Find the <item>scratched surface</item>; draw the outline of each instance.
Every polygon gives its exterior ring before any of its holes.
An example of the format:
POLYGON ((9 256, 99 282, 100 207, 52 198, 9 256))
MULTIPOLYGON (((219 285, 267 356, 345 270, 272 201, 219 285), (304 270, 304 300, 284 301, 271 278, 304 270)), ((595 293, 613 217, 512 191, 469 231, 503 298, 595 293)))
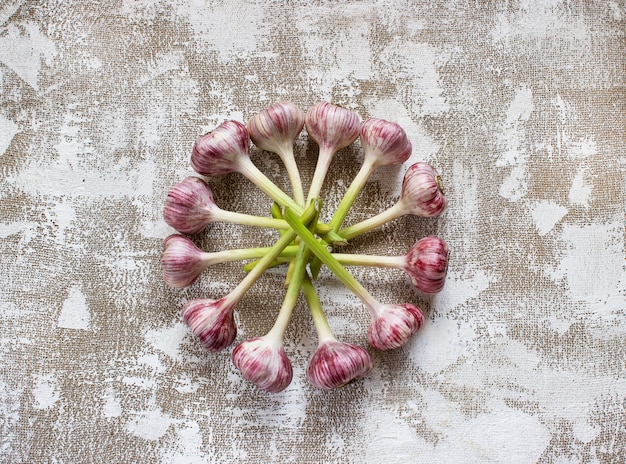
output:
MULTIPOLYGON (((141 462, 186 463, 227 462, 458 463, 626 463, 626 304, 624 211, 626 206, 625 41, 625 1, 431 1, 287 2, 124 0, 111 2, 6 0, 0 3, 0 459, 5 463, 141 462), (375 367, 365 379, 328 394, 314 389, 304 379, 305 368, 317 341, 305 303, 300 300, 284 342, 295 369, 292 385, 280 394, 266 394, 242 379, 230 360, 231 348, 219 354, 206 354, 181 321, 179 309, 189 298, 226 295, 244 275, 238 263, 215 266, 188 290, 171 290, 162 283, 159 262, 162 239, 172 232, 161 219, 166 190, 192 172, 188 160, 194 139, 228 118, 243 121, 270 104, 288 99, 305 108, 326 99, 355 110, 362 117, 387 118, 402 124, 414 146, 412 157, 402 168, 377 170, 347 219, 350 224, 383 210, 396 202, 404 169, 416 160, 431 162, 443 176, 451 206, 439 219, 402 218, 349 244, 346 252, 403 255, 418 237, 436 233, 449 243, 452 253, 446 288, 433 299, 417 293, 401 271, 352 268, 355 275, 376 297, 386 302, 414 302, 427 313, 427 323, 408 345, 394 352, 372 352, 375 367)), ((366 347, 367 314, 362 304, 325 270, 316 285, 336 337, 366 347)), ((266 333, 282 301, 284 268, 266 273, 238 306, 239 341, 266 333)), ((267 215, 270 201, 240 175, 210 180, 218 204, 225 209, 267 215)), ((217 223, 196 239, 206 251, 272 244, 276 233, 217 223)), ((323 190, 328 216, 358 169, 360 152, 357 144, 337 154, 323 190)), ((305 186, 312 176, 318 148, 302 134, 295 146, 305 186)), ((252 149, 252 160, 282 188, 289 188, 278 157, 252 149)))

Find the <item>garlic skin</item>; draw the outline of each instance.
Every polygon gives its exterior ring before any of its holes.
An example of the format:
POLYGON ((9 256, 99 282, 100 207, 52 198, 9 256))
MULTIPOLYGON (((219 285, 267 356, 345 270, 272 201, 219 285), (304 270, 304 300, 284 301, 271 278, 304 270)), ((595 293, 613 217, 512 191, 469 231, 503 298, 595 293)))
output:
POLYGON ((213 177, 218 176, 239 170, 240 162, 243 157, 249 159, 249 136, 245 125, 237 121, 230 120, 224 122, 211 132, 198 138, 195 142, 192 151, 191 160, 191 164, 194 170, 200 174, 209 177, 213 177))
POLYGON ((345 108, 326 102, 321 102, 308 109, 305 118, 305 124, 308 134, 318 143, 321 152, 329 150, 335 152, 346 147, 356 140, 359 134, 360 128, 360 120, 357 114, 345 108))
POLYGON ((234 350, 231 357, 232 361, 236 368, 240 370, 243 378, 255 384, 261 389, 271 393, 276 393, 282 391, 291 383, 293 375, 292 366, 281 343, 273 340, 269 337, 257 337, 240 343, 234 350))
POLYGON ((440 215, 445 211, 447 204, 447 200, 444 194, 440 177, 436 170, 429 164, 422 162, 417 162, 409 167, 403 179, 402 189, 400 202, 406 213, 424 217, 435 217, 440 215))
POLYGON ((237 328, 234 319, 234 304, 225 297, 218 300, 206 299, 197 299, 187 302, 183 307, 181 313, 183 320, 189 327, 194 335, 198 337, 201 343, 207 351, 216 352, 221 351, 232 343, 236 337, 237 333, 237 328))
POLYGON ((166 223, 178 231, 182 233, 193 235, 198 233, 204 229, 209 223, 213 222, 212 216, 214 211, 217 207, 210 189, 204 181, 196 177, 187 177, 181 182, 173 186, 168 193, 163 214, 166 223))
POLYGON ((444 286, 448 266, 449 256, 449 247, 445 241, 435 236, 427 236, 417 241, 405 256, 406 260, 403 269, 410 277, 414 286, 425 293, 432 294, 440 292, 444 286))
POLYGON ((202 271, 206 268, 206 264, 203 259, 204 252, 197 247, 192 241, 187 238, 177 234, 174 234, 167 237, 163 243, 164 249, 160 259, 163 275, 163 279, 167 285, 177 288, 183 288, 192 285, 197 279, 202 271))
POLYGON ((250 137, 253 143, 261 149, 282 155, 291 152, 293 143, 302 130, 304 125, 305 116, 303 111, 293 103, 288 101, 284 101, 272 105, 266 109, 256 114, 248 121, 247 128, 250 137))
POLYGON ((373 366, 371 355, 367 351, 360 347, 350 344, 340 342, 334 339, 330 339, 320 343, 309 363, 306 374, 308 381, 316 387, 325 390, 329 390, 341 387, 353 380, 364 376, 369 373, 373 366))
POLYGON ((408 304, 395 304, 383 305, 377 309, 369 328, 368 333, 368 340, 373 347, 381 351, 398 348, 406 344, 412 335, 419 330, 423 323, 424 317, 420 309, 413 305, 408 304))
POLYGON ((370 161, 373 165, 377 166, 401 164, 410 158, 412 150, 412 145, 403 129, 397 124, 386 120, 374 118, 370 118, 361 125, 360 136, 361 145, 364 151, 364 162, 370 161))

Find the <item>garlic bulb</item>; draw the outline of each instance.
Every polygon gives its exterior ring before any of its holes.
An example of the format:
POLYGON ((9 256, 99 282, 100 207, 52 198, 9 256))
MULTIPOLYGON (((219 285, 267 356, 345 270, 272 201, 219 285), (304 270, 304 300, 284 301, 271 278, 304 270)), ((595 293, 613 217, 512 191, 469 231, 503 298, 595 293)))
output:
POLYGON ((277 343, 270 337, 258 337, 243 342, 236 347, 232 354, 232 361, 236 368, 240 370, 244 379, 252 382, 262 389, 269 392, 275 393, 284 390, 291 382, 293 374, 292 366, 286 354, 281 341, 277 343))

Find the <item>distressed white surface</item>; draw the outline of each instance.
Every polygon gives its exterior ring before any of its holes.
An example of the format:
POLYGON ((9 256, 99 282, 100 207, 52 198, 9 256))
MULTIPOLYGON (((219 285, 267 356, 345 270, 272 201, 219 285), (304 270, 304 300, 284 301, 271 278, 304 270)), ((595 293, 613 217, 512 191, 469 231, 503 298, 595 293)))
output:
POLYGON ((14 137, 19 131, 18 125, 14 122, 0 115, 0 156, 4 154, 14 137))
POLYGON ((36 409, 45 410, 54 407, 59 400, 61 395, 61 392, 58 384, 58 380, 54 373, 49 373, 44 375, 37 375, 34 379, 34 384, 32 390, 33 400, 34 398, 33 407, 36 409))
POLYGON ((39 74, 42 64, 50 66, 57 52, 54 42, 50 40, 35 22, 29 21, 15 24, 11 23, 6 26, 5 33, 0 38, 0 61, 15 73, 35 90, 39 90, 39 74))
MULTIPOLYGON (((615 111, 623 105, 624 7, 618 2, 521 1, 516 3, 368 1, 341 5, 295 1, 285 4, 242 1, 128 0, 115 3, 9 1, 0 6, 0 317, 0 462, 126 461, 176 463, 217 462, 467 462, 623 462, 626 458, 624 437, 625 359, 624 124, 615 111), (303 108, 325 99, 355 110, 362 117, 381 117, 402 125, 414 147, 405 165, 376 171, 358 201, 372 215, 396 201, 405 169, 417 160, 431 163, 442 174, 450 209, 439 219, 402 218, 349 245, 349 252, 403 253, 421 236, 435 234, 447 240, 452 251, 446 286, 440 294, 426 297, 411 287, 402 271, 352 269, 374 296, 388 302, 411 301, 424 309, 425 325, 403 349, 382 353, 372 351, 375 367, 367 377, 332 393, 314 390, 305 379, 306 366, 318 341, 305 305, 300 299, 284 342, 295 371, 292 384, 278 395, 265 394, 243 379, 230 360, 231 350, 207 354, 180 319, 180 307, 191 298, 225 296, 244 276, 238 263, 213 267, 191 289, 173 290, 163 286, 158 260, 163 238, 173 232, 161 218, 168 187, 190 174, 189 155, 194 138, 230 118, 243 122, 266 105, 289 98, 303 108)), ((316 286, 336 338, 367 347, 368 311, 325 269, 316 286)), ((256 283, 237 308, 238 341, 267 332, 282 301, 284 268, 275 268, 256 283)), ((266 215, 271 202, 239 174, 209 180, 219 202, 231 209, 266 215)), ((277 234, 217 224, 195 239, 208 250, 269 245, 277 234)), ((343 151, 330 168, 325 209, 337 204, 360 160, 358 149, 343 151)), ((318 147, 301 134, 295 155, 308 184, 318 147)), ((255 152, 254 162, 279 184, 284 180, 276 156, 255 152)))
POLYGON ((67 299, 64 301, 58 321, 58 326, 64 328, 82 330, 88 330, 90 327, 90 312, 85 297, 80 288, 75 286, 69 290, 67 299))
POLYGON ((543 236, 550 232, 559 221, 567 214, 568 210, 567 208, 549 200, 545 200, 537 202, 531 206, 530 214, 537 230, 538 236, 543 236))

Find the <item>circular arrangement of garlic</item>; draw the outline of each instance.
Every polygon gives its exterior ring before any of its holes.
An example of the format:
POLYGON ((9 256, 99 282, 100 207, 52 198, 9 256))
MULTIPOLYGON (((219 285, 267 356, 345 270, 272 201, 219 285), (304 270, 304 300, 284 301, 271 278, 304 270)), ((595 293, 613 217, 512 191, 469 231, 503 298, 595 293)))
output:
POLYGON ((372 256, 331 252, 333 245, 340 244, 404 215, 435 217, 444 211, 447 204, 440 177, 433 167, 421 161, 411 165, 405 173, 400 198, 393 207, 361 222, 342 229, 342 224, 351 206, 373 172, 380 166, 401 164, 409 159, 412 147, 403 129, 395 123, 373 118, 362 123, 356 113, 327 102, 318 103, 304 112, 291 102, 280 102, 251 117, 247 125, 234 121, 226 121, 211 132, 196 139, 191 156, 191 166, 199 174, 208 178, 234 172, 240 172, 274 200, 270 217, 252 216, 218 208, 208 184, 199 177, 187 177, 168 192, 164 213, 165 221, 180 233, 165 238, 161 261, 164 281, 170 286, 181 288, 191 285, 208 266, 229 261, 252 260, 243 268, 248 272, 241 282, 227 295, 218 299, 197 299, 189 301, 182 308, 182 318, 206 349, 213 352, 222 350, 234 342, 237 332, 234 317, 234 307, 268 267, 284 263, 288 265, 286 294, 273 327, 266 335, 241 342, 232 352, 232 360, 244 378, 269 392, 280 392, 290 384, 293 374, 292 367, 283 347, 283 338, 298 296, 302 290, 318 334, 318 345, 308 365, 306 377, 312 385, 322 389, 337 388, 368 373, 372 367, 372 359, 368 351, 358 346, 338 341, 332 333, 313 285, 321 266, 325 264, 343 284, 359 298, 372 314, 367 338, 372 347, 379 350, 393 349, 404 345, 423 323, 422 311, 412 303, 384 304, 378 301, 345 269, 344 265, 398 268, 406 272, 417 289, 430 295, 443 289, 447 269, 449 252, 447 244, 440 237, 430 236, 419 239, 404 256, 372 256), (214 221, 278 229, 281 236, 272 247, 240 249, 208 253, 201 250, 188 238, 180 234, 197 234, 214 221), (328 224, 318 221, 322 206, 319 194, 334 154, 355 141, 358 136, 363 150, 363 163, 328 224), (305 126, 308 134, 319 146, 319 156, 309 191, 305 198, 293 150, 294 141, 305 126), (250 139, 260 149, 276 153, 284 163, 290 181, 293 198, 281 190, 254 165, 249 156, 250 139))

